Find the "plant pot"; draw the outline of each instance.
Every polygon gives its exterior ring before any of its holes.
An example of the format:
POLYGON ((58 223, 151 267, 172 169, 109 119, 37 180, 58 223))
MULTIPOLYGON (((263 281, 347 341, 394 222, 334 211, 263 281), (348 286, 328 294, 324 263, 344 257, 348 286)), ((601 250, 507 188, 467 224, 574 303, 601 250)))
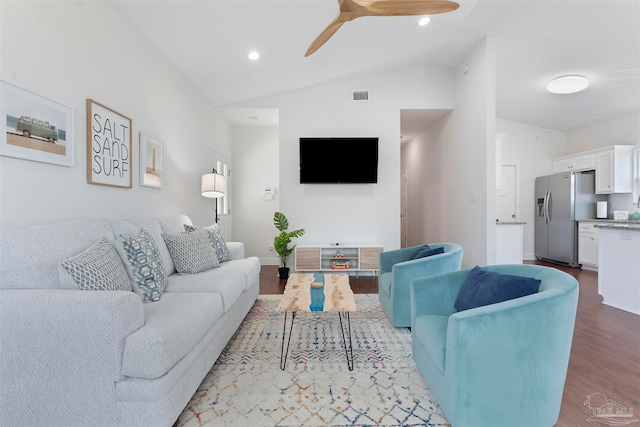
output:
POLYGON ((282 280, 287 280, 289 277, 289 268, 287 267, 279 267, 278 270, 279 274, 279 278, 282 280))

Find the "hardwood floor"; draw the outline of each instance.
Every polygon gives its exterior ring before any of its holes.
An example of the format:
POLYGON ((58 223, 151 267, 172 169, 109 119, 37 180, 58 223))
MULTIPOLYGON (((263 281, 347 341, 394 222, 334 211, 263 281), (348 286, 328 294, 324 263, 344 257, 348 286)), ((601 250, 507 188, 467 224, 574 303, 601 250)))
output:
MULTIPOLYGON (((574 276, 580 282, 580 293, 573 341, 562 405, 557 427, 568 427, 598 425, 598 423, 591 424, 587 419, 594 414, 584 403, 591 394, 600 393, 618 405, 634 411, 634 419, 640 419, 640 316, 601 304, 602 299, 597 292, 597 273, 580 269, 563 267, 539 262, 531 263, 558 268, 574 276)), ((260 294, 282 294, 286 282, 279 280, 276 266, 262 266, 260 277, 260 294)), ((351 277, 351 285, 354 293, 377 293, 377 277, 369 276, 351 277)), ((597 401, 598 395, 593 401, 598 406, 605 402, 597 401)))

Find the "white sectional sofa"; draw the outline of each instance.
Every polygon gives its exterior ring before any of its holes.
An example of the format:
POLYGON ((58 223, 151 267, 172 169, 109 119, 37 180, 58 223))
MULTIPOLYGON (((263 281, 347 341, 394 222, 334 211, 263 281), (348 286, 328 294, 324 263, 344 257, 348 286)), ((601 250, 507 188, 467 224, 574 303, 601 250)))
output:
MULTIPOLYGON (((260 264, 257 257, 245 257, 243 243, 226 242, 232 260, 196 274, 178 274, 162 234, 181 234, 191 222, 185 215, 163 220, 148 218, 129 220, 90 219, 32 226, 4 228, 0 230, 0 426, 172 426, 258 297, 260 264), (168 283, 157 302, 145 302, 133 286, 133 290, 80 290, 60 266, 62 262, 84 252, 103 237, 116 248, 121 244, 119 236, 138 233, 144 227, 157 244, 168 283)), ((124 266, 127 260, 118 250, 124 266)))

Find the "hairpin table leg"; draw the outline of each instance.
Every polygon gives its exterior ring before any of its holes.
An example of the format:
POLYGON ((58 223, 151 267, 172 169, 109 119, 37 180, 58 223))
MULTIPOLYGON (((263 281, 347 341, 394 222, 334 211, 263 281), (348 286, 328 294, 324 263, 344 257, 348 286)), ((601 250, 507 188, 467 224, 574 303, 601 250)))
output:
POLYGON ((354 365, 353 352, 351 332, 349 311, 345 312, 338 312, 339 316, 340 324, 342 335, 342 340, 344 345, 348 368, 350 372, 354 369, 354 365), (345 328, 348 336, 349 344, 347 348, 347 345, 345 333, 345 328), (343 324, 343 316, 346 320, 346 324, 343 324))
POLYGON ((289 331, 289 336, 287 341, 286 352, 285 351, 284 346, 286 334, 287 312, 285 311, 284 321, 283 328, 282 341, 281 352, 280 369, 283 370, 285 369, 286 362, 288 355, 292 329, 295 318, 296 312, 292 312, 292 316, 291 323, 289 331))

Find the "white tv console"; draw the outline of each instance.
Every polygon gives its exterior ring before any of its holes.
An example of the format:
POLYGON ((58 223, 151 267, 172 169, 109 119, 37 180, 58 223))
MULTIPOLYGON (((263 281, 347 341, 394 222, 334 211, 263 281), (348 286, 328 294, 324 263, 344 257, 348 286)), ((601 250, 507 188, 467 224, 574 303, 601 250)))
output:
POLYGON ((379 254, 385 250, 381 245, 360 244, 318 244, 314 245, 297 245, 295 251, 295 271, 339 272, 348 273, 355 270, 356 275, 361 271, 372 271, 377 275, 379 270, 379 254))

